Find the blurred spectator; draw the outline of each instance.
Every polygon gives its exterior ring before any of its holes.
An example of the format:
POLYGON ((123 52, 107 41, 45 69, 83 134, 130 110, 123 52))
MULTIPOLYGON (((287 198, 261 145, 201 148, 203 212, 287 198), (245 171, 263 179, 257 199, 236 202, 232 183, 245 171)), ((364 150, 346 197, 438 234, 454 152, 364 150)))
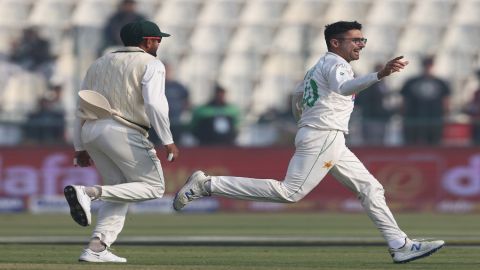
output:
MULTIPOLYGON (((172 134, 174 142, 178 145, 185 130, 184 125, 182 122, 182 116, 184 112, 190 108, 189 95, 189 91, 183 84, 178 81, 174 79, 174 74, 172 69, 170 65, 166 63, 165 65, 166 71, 165 92, 169 107, 169 111, 170 127, 172 134)), ((158 136, 155 132, 154 129, 150 129, 149 139, 156 145, 160 143, 158 136)))
POLYGON ((236 106, 226 102, 226 90, 222 87, 216 84, 214 92, 214 97, 206 104, 195 109, 192 114, 191 129, 192 133, 198 140, 201 145, 212 145, 216 144, 221 145, 234 145, 238 131, 239 115, 240 111, 236 106))
POLYGON ((64 106, 62 101, 63 89, 63 85, 61 84, 56 83, 49 86, 49 89, 45 95, 48 100, 49 100, 51 105, 51 109, 56 111, 63 112, 64 110, 64 106))
POLYGON ((480 71, 479 69, 476 73, 479 84, 478 85, 478 89, 474 92, 473 97, 473 98, 470 103, 466 106, 465 112, 471 116, 472 122, 472 142, 476 145, 480 145, 480 71))
MULTIPOLYGON (((260 116, 257 122, 258 125, 266 127, 269 127, 274 130, 274 135, 271 144, 277 146, 291 146, 296 134, 297 130, 297 123, 293 115, 291 107, 292 105, 292 98, 291 94, 287 100, 287 105, 284 110, 280 110, 276 108, 270 109, 260 116)), ((267 132, 268 129, 262 131, 266 135, 271 132, 267 132)))
MULTIPOLYGON (((385 140, 385 135, 386 127, 390 119, 393 114, 393 110, 387 106, 387 99, 390 91, 384 80, 382 80, 377 83, 362 91, 356 96, 355 101, 356 109, 359 109, 362 119, 362 131, 363 143, 367 145, 383 145, 385 140)), ((375 71, 382 70, 383 65, 378 63, 375 67, 375 71)))
POLYGON ((434 59, 431 57, 427 57, 422 60, 423 73, 422 74, 407 81, 401 90, 401 94, 403 98, 404 137, 406 144, 424 144, 435 145, 441 142, 444 123, 444 117, 448 108, 448 97, 451 91, 449 85, 444 81, 432 74, 432 70, 434 65, 434 59))
POLYGON ((36 143, 57 144, 61 144, 65 142, 64 136, 65 126, 65 113, 60 100, 62 90, 62 86, 54 85, 45 96, 39 99, 38 104, 38 108, 35 112, 28 114, 27 121, 24 127, 24 139, 26 143, 36 143))
POLYGON ((101 50, 101 54, 107 47, 118 46, 124 46, 120 37, 120 29, 128 23, 140 20, 146 20, 145 16, 137 12, 137 4, 135 0, 122 0, 117 10, 108 20, 104 28, 104 44, 101 50))
POLYGON ((41 37, 38 32, 33 26, 28 28, 24 29, 22 36, 17 40, 12 43, 12 52, 10 56, 10 60, 28 70, 41 73, 48 79, 52 76, 54 65, 54 58, 50 50, 50 44, 48 40, 41 37))

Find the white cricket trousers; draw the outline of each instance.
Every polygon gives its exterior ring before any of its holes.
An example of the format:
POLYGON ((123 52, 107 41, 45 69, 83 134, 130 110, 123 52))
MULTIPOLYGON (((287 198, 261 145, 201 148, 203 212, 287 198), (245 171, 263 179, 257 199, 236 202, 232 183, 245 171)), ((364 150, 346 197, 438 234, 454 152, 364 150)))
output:
POLYGON ((108 246, 114 242, 123 227, 128 209, 128 203, 154 199, 162 197, 164 192, 164 180, 162 168, 153 145, 144 135, 134 129, 125 126, 112 119, 103 119, 92 121, 86 121, 82 128, 82 140, 87 151, 94 162, 97 169, 103 180, 101 199, 101 205, 99 209, 96 226, 93 232, 92 238, 97 237, 108 246))
POLYGON ((284 181, 279 181, 271 179, 260 179, 226 176, 211 176, 211 188, 212 194, 233 198, 259 201, 293 203, 299 201, 321 182, 325 175, 329 172, 342 184, 351 190, 357 195, 368 215, 382 234, 386 241, 398 240, 407 236, 398 226, 390 210, 386 204, 383 187, 369 172, 358 158, 346 147, 344 133, 336 130, 328 131, 307 127, 301 127, 298 132, 295 139, 296 150, 289 164, 284 181))

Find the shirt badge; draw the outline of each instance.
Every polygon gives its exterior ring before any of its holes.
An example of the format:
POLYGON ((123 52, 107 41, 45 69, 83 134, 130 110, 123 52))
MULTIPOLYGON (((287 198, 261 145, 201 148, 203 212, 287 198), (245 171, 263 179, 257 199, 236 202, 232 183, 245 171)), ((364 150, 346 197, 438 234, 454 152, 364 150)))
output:
POLYGON ((324 162, 323 168, 330 169, 333 165, 333 161, 326 161, 328 162, 324 162))

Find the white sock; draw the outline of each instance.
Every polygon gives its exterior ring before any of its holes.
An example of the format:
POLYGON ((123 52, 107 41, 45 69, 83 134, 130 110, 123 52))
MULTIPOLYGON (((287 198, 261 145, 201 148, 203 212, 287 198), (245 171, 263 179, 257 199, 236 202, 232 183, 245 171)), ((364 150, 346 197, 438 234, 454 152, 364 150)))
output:
POLYGON ((85 187, 85 191, 88 196, 93 200, 94 200, 98 199, 101 195, 101 190, 100 186, 95 186, 91 187, 85 187))
POLYGON ((399 238, 397 239, 388 241, 388 246, 391 248, 395 249, 399 249, 403 247, 406 243, 406 238, 399 238))
POLYGON ((98 238, 92 238, 89 243, 88 249, 89 248, 91 250, 95 252, 101 252, 105 250, 106 249, 106 245, 98 238))

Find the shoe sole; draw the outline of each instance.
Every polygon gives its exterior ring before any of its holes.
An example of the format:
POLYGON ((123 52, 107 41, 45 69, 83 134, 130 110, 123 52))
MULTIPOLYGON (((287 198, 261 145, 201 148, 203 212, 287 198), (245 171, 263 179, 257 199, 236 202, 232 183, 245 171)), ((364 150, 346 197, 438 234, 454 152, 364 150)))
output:
POLYGON ((78 262, 83 263, 125 263, 128 261, 124 260, 126 261, 109 261, 98 259, 83 259, 80 258, 79 257, 78 262))
POLYGON ((79 262, 84 263, 126 263, 126 261, 120 261, 122 262, 116 261, 92 261, 82 260, 78 259, 79 262))
POLYGON ((79 257, 78 262, 85 263, 125 263, 128 261, 109 261, 97 259, 96 260, 80 259, 79 257))
POLYGON ((69 205, 70 209, 70 213, 73 220, 80 225, 85 227, 89 225, 85 210, 83 208, 79 202, 75 188, 72 186, 66 186, 64 189, 64 195, 69 205))
MULTIPOLYGON (((183 207, 178 209, 175 207, 175 203, 174 202, 173 204, 173 209, 176 211, 180 211, 184 206, 183 207)), ((177 199, 179 193, 178 191, 175 195, 173 202, 174 201, 175 202, 177 199)))
POLYGON ((85 263, 101 263, 105 261, 100 260, 96 260, 82 259, 78 259, 78 262, 85 263))
POLYGON ((443 247, 446 244, 444 244, 440 246, 434 249, 433 249, 426 253, 416 257, 411 258, 406 260, 400 261, 395 261, 393 262, 399 264, 406 263, 419 259, 430 256, 431 255, 443 247))
MULTIPOLYGON (((175 202, 176 201, 178 196, 181 192, 183 188, 184 187, 188 185, 190 181, 192 181, 194 175, 196 175, 196 172, 192 174, 187 180, 184 185, 175 195, 173 202, 175 202)), ((173 203, 173 208, 175 211, 179 211, 185 207, 187 205, 185 204, 180 208, 177 209, 175 206, 175 203, 173 203)), ((200 173, 201 173, 205 175, 205 173, 200 171, 200 173)))

